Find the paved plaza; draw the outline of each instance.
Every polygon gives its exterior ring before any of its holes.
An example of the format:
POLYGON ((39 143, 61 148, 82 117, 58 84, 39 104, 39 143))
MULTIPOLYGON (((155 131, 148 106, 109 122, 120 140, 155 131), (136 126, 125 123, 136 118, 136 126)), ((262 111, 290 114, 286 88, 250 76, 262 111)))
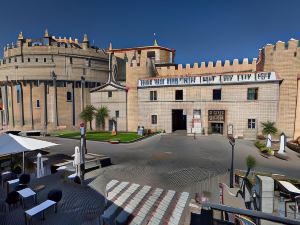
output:
MULTIPOLYGON (((183 134, 182 132, 170 134, 160 134, 135 143, 114 145, 108 143, 89 141, 87 143, 88 152, 107 155, 112 159, 113 166, 102 169, 100 173, 111 178, 119 178, 113 176, 120 176, 128 180, 132 179, 137 182, 145 184, 155 184, 173 188, 177 188, 181 191, 185 191, 186 186, 189 186, 195 182, 200 181, 214 174, 220 174, 226 172, 230 168, 231 156, 231 147, 226 137, 220 136, 202 136, 194 138, 183 134)), ((291 158, 287 161, 272 157, 268 159, 261 156, 253 141, 247 140, 237 139, 235 150, 235 169, 246 169, 245 159, 248 155, 252 155, 256 158, 257 162, 256 170, 262 172, 269 172, 287 175, 293 178, 299 178, 300 161, 299 154, 287 149, 287 155, 291 158)), ((60 144, 61 145, 50 149, 52 153, 61 153, 69 155, 74 154, 74 147, 80 143, 76 140, 47 137, 47 140, 60 144)))
MULTIPOLYGON (((218 202, 218 182, 228 182, 228 171, 231 159, 231 147, 225 137, 219 136, 211 136, 191 137, 180 132, 171 134, 160 134, 135 143, 127 144, 112 144, 101 142, 87 141, 88 152, 110 156, 113 165, 90 172, 86 175, 86 186, 82 186, 66 181, 61 173, 33 180, 31 185, 38 184, 45 184, 47 188, 38 195, 38 201, 44 201, 49 190, 56 188, 63 190, 63 198, 59 205, 58 214, 48 213, 45 221, 35 219, 33 224, 98 224, 100 216, 103 212, 105 203, 104 199, 106 184, 112 179, 145 185, 166 190, 174 190, 178 192, 189 192, 192 199, 197 192, 207 191, 211 192, 211 201, 218 202)), ((235 169, 246 169, 245 159, 248 154, 253 155, 257 160, 257 166, 254 170, 287 175, 294 178, 299 178, 300 161, 299 154, 288 150, 290 161, 284 161, 273 157, 268 159, 261 156, 251 140, 237 140, 235 154, 235 169)), ((79 141, 54 137, 41 137, 41 139, 50 141, 61 145, 49 149, 49 158, 59 155, 70 156, 74 153, 74 147, 79 145, 79 141)), ((1 224, 24 224, 24 215, 21 207, 7 213, 0 209, 1 224)), ((5 193, 0 193, 0 199, 5 200, 5 193)), ((189 218, 184 220, 188 224, 189 218)))

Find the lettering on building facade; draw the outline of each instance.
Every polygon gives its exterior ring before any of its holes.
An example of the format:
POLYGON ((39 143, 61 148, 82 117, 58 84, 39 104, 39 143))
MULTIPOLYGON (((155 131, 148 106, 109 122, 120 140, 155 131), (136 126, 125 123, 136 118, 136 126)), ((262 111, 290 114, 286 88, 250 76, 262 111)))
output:
POLYGON ((225 110, 208 110, 208 121, 211 122, 224 122, 225 120, 225 110))
POLYGON ((148 87, 169 86, 175 86, 179 85, 181 86, 204 85, 209 85, 222 84, 255 82, 273 81, 277 80, 275 72, 261 72, 259 73, 236 74, 216 75, 197 75, 193 76, 175 77, 157 78, 147 79, 143 79, 139 80, 138 87, 148 87))

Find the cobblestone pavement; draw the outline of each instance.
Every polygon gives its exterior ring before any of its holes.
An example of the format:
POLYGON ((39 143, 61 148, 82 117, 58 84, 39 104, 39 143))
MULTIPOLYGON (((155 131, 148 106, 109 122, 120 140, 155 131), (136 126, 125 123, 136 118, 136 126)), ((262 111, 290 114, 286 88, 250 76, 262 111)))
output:
MULTIPOLYGON (((57 173, 57 174, 48 176, 38 179, 34 179, 30 184, 31 188, 39 184, 47 185, 45 189, 38 193, 38 198, 37 196, 38 204, 46 200, 49 190, 54 189, 58 189, 62 190, 63 196, 58 205, 58 212, 56 213, 49 209, 46 213, 46 220, 41 220, 41 217, 34 217, 32 221, 34 225, 38 224, 49 225, 59 225, 92 224, 98 224, 98 220, 104 208, 105 199, 101 194, 88 186, 82 186, 71 182, 64 179, 63 173, 57 173)), ((24 210, 20 205, 13 208, 10 212, 6 211, 4 207, 1 207, 0 218, 0 225, 21 225, 25 224, 24 210)), ((25 205, 26 209, 33 207, 33 203, 28 200, 25 205)), ((2 194, 0 194, 0 201, 5 200, 5 195, 2 188, 2 194)))
MULTIPOLYGON (((143 185, 148 185, 165 189, 170 189, 181 192, 186 190, 193 197, 196 192, 207 191, 213 192, 212 201, 218 201, 217 196, 219 182, 228 182, 228 168, 230 167, 231 155, 231 148, 226 138, 219 136, 197 137, 196 139, 180 134, 174 134, 170 135, 158 135, 136 143, 113 145, 113 144, 90 141, 87 142, 88 152, 107 155, 112 159, 113 165, 111 166, 90 172, 86 177, 88 185, 84 188, 80 186, 66 182, 58 175, 42 178, 37 182, 46 184, 47 189, 43 191, 39 197, 39 201, 46 199, 46 195, 51 188, 58 188, 63 190, 63 199, 59 206, 59 210, 57 214, 49 213, 46 216, 46 220, 42 222, 38 219, 34 221, 34 224, 97 224, 97 219, 103 210, 104 205, 104 201, 103 197, 106 183, 112 179, 137 183, 143 185)), ((246 156, 250 154, 256 157, 257 161, 257 165, 256 170, 281 174, 288 175, 295 178, 300 178, 299 172, 300 168, 299 154, 288 150, 291 160, 285 161, 275 158, 267 159, 259 155, 258 151, 254 146, 252 141, 242 140, 237 140, 235 152, 235 168, 240 169, 246 169, 245 160, 246 156)), ((74 153, 74 147, 79 145, 79 140, 64 139, 52 137, 40 138, 45 139, 60 144, 60 145, 50 149, 52 155, 58 154, 71 155, 74 153)), ((10 213, 0 212, 0 224, 24 224, 23 212, 20 208, 10 213)))

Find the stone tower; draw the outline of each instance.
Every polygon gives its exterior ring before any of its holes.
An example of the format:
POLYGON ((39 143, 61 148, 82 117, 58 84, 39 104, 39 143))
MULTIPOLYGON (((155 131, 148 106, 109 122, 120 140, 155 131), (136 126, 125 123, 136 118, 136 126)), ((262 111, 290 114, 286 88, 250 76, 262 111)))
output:
POLYGON ((128 131, 136 131, 138 125, 138 117, 142 115, 138 115, 138 94, 137 88, 138 80, 149 77, 156 76, 157 72, 156 69, 156 65, 161 64, 171 64, 174 62, 174 58, 175 50, 164 47, 158 45, 157 41, 155 40, 152 46, 147 46, 131 48, 113 49, 112 46, 108 49, 109 52, 113 52, 115 56, 120 58, 126 61, 126 77, 127 99, 127 113, 128 131))
MULTIPOLYGON (((261 50, 260 55, 257 66, 257 70, 262 71, 274 71, 283 80, 280 87, 279 115, 279 119, 276 123, 279 130, 279 132, 285 132, 288 137, 293 137, 300 134, 300 128, 297 128, 297 121, 295 123, 297 111, 297 87, 298 77, 300 73, 300 52, 299 41, 294 39, 290 39, 287 43, 279 41, 274 45, 268 44, 261 50)), ((300 108, 299 111, 300 114, 300 108)))

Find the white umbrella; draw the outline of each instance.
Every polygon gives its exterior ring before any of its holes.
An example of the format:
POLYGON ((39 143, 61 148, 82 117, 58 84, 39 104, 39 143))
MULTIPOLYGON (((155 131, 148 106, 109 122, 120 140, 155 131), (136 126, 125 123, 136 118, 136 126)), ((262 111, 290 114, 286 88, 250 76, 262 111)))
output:
POLYGON ((24 162, 25 154, 24 156, 25 151, 30 151, 56 146, 57 144, 50 142, 39 140, 37 139, 18 136, 11 134, 2 134, 0 137, 0 155, 8 154, 23 153, 23 173, 24 171, 24 162))
POLYGON ((267 143, 266 147, 271 148, 272 146, 272 136, 269 134, 268 133, 267 139, 267 143))
POLYGON ((286 143, 286 139, 284 134, 281 134, 280 139, 280 147, 278 153, 280 154, 284 154, 285 150, 286 143))
POLYGON ((74 156, 73 166, 75 167, 76 175, 78 176, 81 174, 79 174, 80 172, 79 167, 81 162, 80 158, 81 160, 80 154, 80 150, 78 146, 75 147, 75 152, 73 156, 74 156))
POLYGON ((44 168, 43 163, 42 156, 39 152, 37 155, 37 178, 40 178, 44 176, 44 168))

